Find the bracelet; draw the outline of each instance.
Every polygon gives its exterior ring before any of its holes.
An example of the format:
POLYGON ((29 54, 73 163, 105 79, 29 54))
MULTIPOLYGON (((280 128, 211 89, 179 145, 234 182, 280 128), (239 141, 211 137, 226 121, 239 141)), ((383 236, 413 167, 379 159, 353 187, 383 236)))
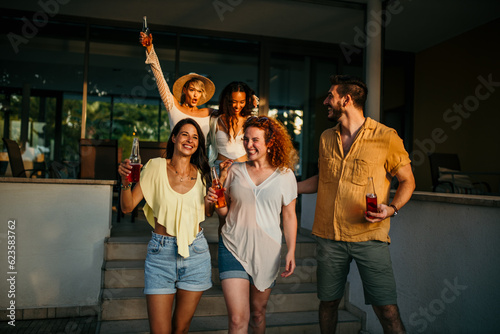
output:
POLYGON ((127 190, 131 188, 132 187, 132 183, 130 183, 126 186, 125 187, 122 183, 121 185, 121 189, 123 190, 127 190))
POLYGON ((397 215, 399 210, 398 209, 394 204, 390 204, 388 205, 394 209, 394 214, 391 216, 393 217, 397 215))

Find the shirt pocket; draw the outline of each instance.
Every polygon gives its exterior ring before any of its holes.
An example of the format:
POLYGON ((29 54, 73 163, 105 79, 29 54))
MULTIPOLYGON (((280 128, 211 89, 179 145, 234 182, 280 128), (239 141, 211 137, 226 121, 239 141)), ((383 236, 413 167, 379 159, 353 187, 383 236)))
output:
POLYGON ((369 174, 370 170, 370 166, 368 162, 360 159, 355 159, 353 164, 352 171, 352 183, 358 185, 362 186, 366 186, 368 177, 370 176, 369 174))
POLYGON ((320 179, 321 181, 326 183, 330 182, 334 182, 337 179, 340 172, 342 160, 341 159, 327 158, 321 158, 319 159, 320 169, 320 179))

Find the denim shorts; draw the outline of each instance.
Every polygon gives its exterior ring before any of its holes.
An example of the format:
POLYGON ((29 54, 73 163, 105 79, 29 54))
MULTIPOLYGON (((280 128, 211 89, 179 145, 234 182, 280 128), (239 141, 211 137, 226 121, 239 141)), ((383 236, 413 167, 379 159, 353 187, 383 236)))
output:
POLYGON ((388 243, 379 241, 351 242, 344 242, 325 239, 316 236, 317 244, 317 272, 318 298, 322 301, 332 301, 342 298, 351 262, 354 258, 362 280, 365 300, 365 304, 371 304, 375 306, 397 304, 397 298, 396 287, 389 250, 388 243))
MULTIPOLYGON (((220 236, 218 247, 218 258, 219 278, 221 281, 225 279, 234 278, 240 278, 244 279, 249 280, 251 284, 254 284, 252 278, 245 270, 238 260, 234 256, 225 246, 221 237, 220 236)), ((276 284, 276 280, 275 280, 269 288, 273 288, 276 284)))
POLYGON ((145 264, 145 283, 144 294, 173 294, 179 289, 190 291, 204 291, 208 289, 212 286, 211 275, 211 261, 209 249, 207 241, 204 236, 203 231, 200 231, 191 245, 189 245, 189 257, 184 258, 178 254, 178 250, 176 238, 153 233, 147 248, 147 254, 145 264))

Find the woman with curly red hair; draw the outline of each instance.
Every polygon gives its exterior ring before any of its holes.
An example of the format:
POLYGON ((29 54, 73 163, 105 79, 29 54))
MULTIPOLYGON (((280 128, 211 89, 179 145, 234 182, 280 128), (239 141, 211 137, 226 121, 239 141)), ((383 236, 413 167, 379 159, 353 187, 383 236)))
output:
MULTIPOLYGON (((249 325, 257 333, 264 333, 266 325, 265 314, 269 297, 279 272, 282 237, 280 226, 280 213, 283 217, 283 230, 287 246, 285 270, 280 277, 289 277, 295 270, 295 248, 297 232, 297 220, 295 210, 297 186, 293 169, 297 155, 287 131, 278 121, 264 116, 258 117, 252 116, 243 125, 244 134, 243 143, 249 161, 231 164, 231 160, 221 163, 221 179, 225 179, 225 193, 228 206, 216 209, 219 216, 225 217, 225 223, 221 230, 218 255, 219 273, 228 312, 229 333, 246 333, 249 325)), ((218 199, 214 190, 210 188, 207 197, 208 202, 214 202, 218 199)))

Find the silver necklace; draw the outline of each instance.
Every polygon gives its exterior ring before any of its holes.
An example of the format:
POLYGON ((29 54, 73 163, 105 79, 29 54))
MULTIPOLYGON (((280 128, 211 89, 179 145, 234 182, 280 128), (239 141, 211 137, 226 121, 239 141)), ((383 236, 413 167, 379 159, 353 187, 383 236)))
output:
POLYGON ((184 177, 189 177, 190 172, 191 168, 190 166, 189 169, 189 170, 187 175, 184 175, 184 176, 179 173, 178 172, 174 166, 170 163, 168 165, 172 167, 177 176, 179 176, 181 182, 185 181, 184 180, 184 177))

